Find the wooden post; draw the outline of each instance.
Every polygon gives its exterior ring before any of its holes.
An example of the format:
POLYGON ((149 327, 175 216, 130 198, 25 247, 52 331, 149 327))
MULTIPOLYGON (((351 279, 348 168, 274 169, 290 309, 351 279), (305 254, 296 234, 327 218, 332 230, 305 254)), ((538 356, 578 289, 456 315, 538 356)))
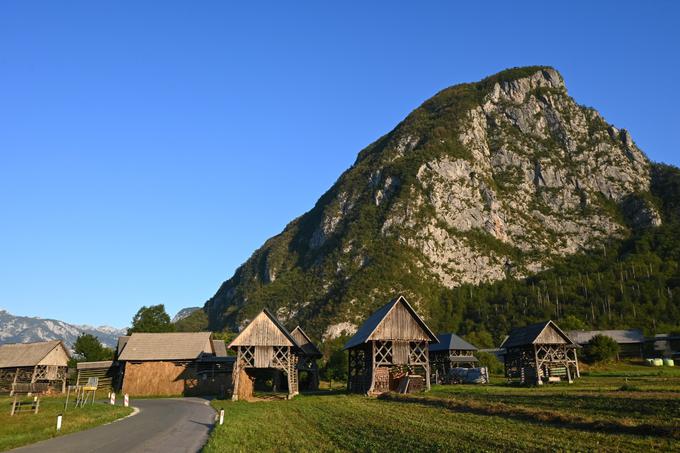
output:
POLYGON ((240 368, 239 364, 241 359, 241 346, 237 346, 237 357, 232 370, 232 379, 233 383, 232 390, 232 401, 238 401, 238 391, 240 376, 240 368))
POLYGON ((425 342, 423 346, 424 347, 426 362, 425 361, 426 381, 426 389, 428 392, 431 388, 430 377, 430 367, 429 354, 429 350, 427 342, 425 342))
POLYGON ((366 393, 370 394, 374 390, 375 380, 376 358, 376 354, 375 341, 371 341, 371 347, 370 376, 370 382, 368 390, 366 393))
POLYGON ((535 370, 536 374, 536 384, 538 385, 542 385, 542 381, 540 375, 540 371, 538 357, 538 353, 536 345, 535 344, 533 345, 534 353, 535 370))
POLYGON ((353 349, 349 349, 348 352, 348 373, 347 386, 347 391, 350 392, 352 391, 352 387, 351 383, 352 381, 353 359, 353 349))
POLYGON ((576 348, 573 349, 574 358, 576 369, 576 377, 580 378, 580 372, 577 355, 576 348))
POLYGON ((565 362, 565 366, 567 375, 568 383, 573 383, 573 381, 570 366, 569 354, 569 350, 565 344, 565 346, 561 346, 565 348, 564 353, 566 359, 565 362))
POLYGON ((15 385, 17 382, 19 372, 19 368, 16 368, 11 390, 10 392, 10 396, 13 396, 14 394, 15 385))

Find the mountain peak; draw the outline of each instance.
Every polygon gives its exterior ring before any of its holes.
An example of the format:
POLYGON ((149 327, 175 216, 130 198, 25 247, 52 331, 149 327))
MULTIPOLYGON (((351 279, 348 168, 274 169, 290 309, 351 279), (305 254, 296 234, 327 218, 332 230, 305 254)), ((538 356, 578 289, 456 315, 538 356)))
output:
POLYGON ((537 81, 542 80, 540 83, 548 85, 555 88, 564 87, 564 83, 563 78, 559 72, 554 68, 550 66, 525 66, 506 69, 499 72, 493 75, 483 79, 478 83, 483 84, 506 83, 518 80, 524 79, 537 81))
POLYGON ((436 310, 435 298, 441 289, 529 275, 552 265, 556 259, 580 252, 612 238, 624 237, 629 230, 619 206, 631 197, 639 201, 633 204, 648 213, 642 220, 654 224, 660 218, 644 195, 650 189, 650 163, 630 137, 607 123, 596 111, 579 105, 569 96, 560 73, 547 65, 508 69, 474 83, 464 83, 444 89, 418 107, 390 132, 360 152, 356 161, 310 211, 289 224, 281 234, 265 242, 205 306, 213 328, 235 327, 265 306, 275 305, 279 318, 303 323, 304 329, 320 335, 349 326, 399 291, 418 305, 436 310))

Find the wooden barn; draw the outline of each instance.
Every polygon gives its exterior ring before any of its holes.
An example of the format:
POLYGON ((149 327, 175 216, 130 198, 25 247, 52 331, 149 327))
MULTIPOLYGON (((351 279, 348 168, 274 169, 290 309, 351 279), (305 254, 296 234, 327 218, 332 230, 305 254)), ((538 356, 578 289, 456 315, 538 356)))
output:
POLYGON ((89 381, 87 379, 96 377, 98 380, 98 388, 113 389, 119 384, 119 366, 117 362, 111 361, 92 361, 90 362, 78 362, 76 365, 77 376, 76 374, 76 385, 84 385, 89 381))
POLYGON ((471 368, 477 366, 479 360, 473 355, 478 349, 474 346, 455 334, 451 333, 437 334, 438 343, 429 345, 429 355, 434 381, 438 383, 444 382, 451 369, 460 367, 471 368))
POLYGON ((322 353, 306 334, 299 325, 291 333, 301 348, 298 354, 298 362, 297 367, 299 372, 305 372, 307 375, 305 390, 318 390, 319 386, 319 370, 317 360, 322 357, 322 353))
POLYGON ((44 342, 8 344, 0 345, 0 391, 12 392, 14 387, 18 384, 32 384, 33 388, 38 388, 42 391, 57 390, 63 392, 65 391, 70 353, 61 340, 44 342))
POLYGON ((274 371, 274 375, 279 372, 284 373, 287 381, 288 399, 299 393, 298 388, 298 373, 297 362, 302 349, 294 337, 276 318, 269 310, 265 309, 256 316, 239 334, 228 346, 237 353, 233 371, 233 386, 232 397, 234 401, 252 397, 253 389, 253 379, 248 373, 258 369, 270 369, 274 371))
POLYGON ((228 370, 222 367, 221 371, 216 373, 215 369, 221 361, 216 355, 215 347, 210 332, 196 332, 192 333, 133 333, 125 342, 117 359, 123 365, 123 377, 122 392, 132 396, 157 395, 191 395, 223 393, 229 385, 230 365, 228 370))
POLYGON ((606 336, 614 340, 619 346, 619 351, 616 359, 644 358, 644 348, 645 338, 641 330, 629 329, 631 330, 604 330, 582 331, 573 331, 565 332, 577 345, 584 346, 590 342, 595 336, 599 335, 606 336))
POLYGON ((389 391, 412 392, 430 388, 430 366, 428 348, 429 344, 438 342, 437 338, 403 296, 398 296, 375 312, 363 323, 355 334, 343 347, 349 352, 349 366, 348 391, 373 395, 389 391))
POLYGON ((575 377, 580 377, 577 355, 577 345, 552 321, 545 321, 513 330, 500 347, 505 349, 504 357, 505 375, 509 380, 516 380, 524 384, 539 384, 566 379, 570 384, 575 377))

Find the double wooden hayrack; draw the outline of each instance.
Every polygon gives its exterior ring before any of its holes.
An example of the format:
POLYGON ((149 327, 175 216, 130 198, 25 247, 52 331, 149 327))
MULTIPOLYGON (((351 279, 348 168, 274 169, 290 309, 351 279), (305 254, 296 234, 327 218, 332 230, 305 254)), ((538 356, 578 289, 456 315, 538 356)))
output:
POLYGON ((349 368, 348 391, 373 395, 389 391, 410 392, 430 389, 430 367, 428 347, 430 343, 438 343, 437 338, 403 296, 399 296, 372 314, 345 346, 349 354, 349 368))
POLYGON ((252 398, 253 384, 247 373, 247 369, 272 369, 284 373, 287 379, 289 399, 299 393, 298 370, 298 359, 302 349, 290 332, 280 323, 272 313, 265 309, 254 318, 228 346, 237 353, 233 368, 233 385, 232 400, 247 399, 252 398))

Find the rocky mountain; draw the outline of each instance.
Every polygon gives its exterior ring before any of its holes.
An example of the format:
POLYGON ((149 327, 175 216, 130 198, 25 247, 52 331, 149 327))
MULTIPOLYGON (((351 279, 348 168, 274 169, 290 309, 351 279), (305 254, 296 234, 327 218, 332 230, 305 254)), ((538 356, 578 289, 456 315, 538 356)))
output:
POLYGON ((634 229, 654 227, 663 223, 658 204, 650 194, 653 166, 628 133, 609 124, 596 110, 578 104, 568 93, 562 76, 551 67, 528 67, 507 70, 481 81, 448 87, 421 105, 391 131, 360 152, 353 166, 345 171, 309 212, 292 221, 281 233, 265 242, 219 289, 204 307, 212 329, 237 329, 264 307, 270 308, 291 325, 300 321, 315 336, 327 338, 352 332, 365 316, 395 293, 402 292, 428 317, 442 316, 442 292, 464 285, 479 285, 510 278, 519 279, 542 272, 566 257, 596 249, 607 241, 628 238, 634 229))
POLYGON ((125 335, 127 330, 104 326, 95 327, 84 325, 75 325, 56 320, 35 317, 15 316, 4 310, 0 310, 0 343, 24 343, 61 339, 71 348, 77 337, 83 333, 94 335, 105 345, 113 348, 117 343, 118 336, 125 335))
POLYGON ((196 311, 201 309, 201 307, 188 307, 182 309, 178 311, 172 319, 171 321, 173 324, 177 322, 186 318, 196 311))

